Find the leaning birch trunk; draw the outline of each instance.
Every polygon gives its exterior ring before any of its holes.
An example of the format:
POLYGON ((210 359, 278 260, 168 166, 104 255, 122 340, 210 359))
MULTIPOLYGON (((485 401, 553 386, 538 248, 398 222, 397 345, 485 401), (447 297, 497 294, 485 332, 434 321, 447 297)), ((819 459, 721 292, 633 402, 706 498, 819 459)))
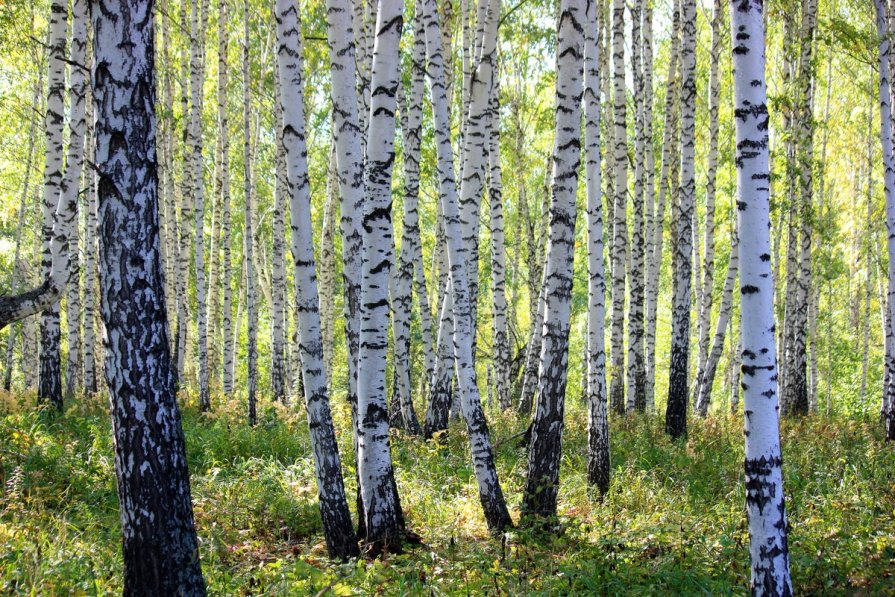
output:
MULTIPOLYGON (((888 295, 887 299, 888 319, 886 334, 887 349, 893 334, 892 330, 895 312, 895 156, 893 152, 890 65, 891 42, 886 20, 886 10, 882 0, 874 0, 878 35, 879 59, 879 96, 881 119, 881 142, 884 167, 884 185, 886 204, 886 219, 888 234, 887 248, 889 257, 888 272, 888 295)), ((891 400, 895 392, 895 376, 889 374, 888 379, 889 386, 884 395, 884 413, 886 436, 887 441, 895 441, 895 403, 891 400)))
POLYGON ((186 456, 169 350, 159 234, 156 155, 156 121, 154 108, 153 19, 151 0, 134 0, 111 7, 92 3, 95 67, 92 80, 96 109, 96 161, 100 212, 99 216, 102 304, 107 349, 105 370, 113 423, 116 474, 122 526, 125 594, 142 594, 199 596, 205 594, 192 509, 186 456))
POLYGON ((288 187, 280 190, 289 193, 290 205, 291 243, 294 283, 298 317, 297 322, 307 415, 313 453, 324 534, 330 557, 345 558, 359 554, 343 482, 338 447, 329 404, 323 359, 311 216, 311 203, 305 133, 304 90, 301 30, 298 9, 293 0, 276 0, 276 14, 278 47, 277 54, 281 124, 278 133, 283 146, 288 187))
POLYGON ((713 385, 724 344, 726 332, 730 322, 732 313, 733 291, 735 287, 738 274, 738 239, 735 232, 732 241, 730 258, 722 293, 720 309, 715 332, 710 352, 706 355, 706 361, 697 380, 697 395, 695 405, 697 413, 704 418, 707 414, 711 399, 713 385))
POLYGON ((255 270, 253 252, 253 206, 252 164, 253 158, 251 142, 250 103, 250 55, 249 51, 250 37, 249 2, 245 0, 243 8, 244 31, 243 50, 243 142, 244 150, 243 154, 244 212, 243 249, 245 268, 246 310, 248 319, 247 332, 247 416, 249 424, 254 426, 257 420, 256 401, 257 377, 257 324, 258 316, 255 301, 255 270))
POLYGON ((721 40, 721 27, 724 11, 722 0, 714 0, 711 25, 712 31, 710 56, 709 97, 708 104, 709 114, 708 149, 705 199, 705 222, 702 275, 701 282, 697 277, 696 284, 701 286, 701 294, 702 298, 697 315, 698 339, 697 367, 695 380, 696 392, 694 403, 701 415, 706 416, 699 408, 702 389, 702 381, 707 365, 713 296, 715 260, 715 244, 714 240, 715 226, 715 203, 717 170, 720 90, 719 63, 721 40))
POLYGON ((594 0, 588 0, 586 10, 584 57, 584 103, 587 212, 588 300, 587 325, 587 352, 588 458, 587 472, 589 484, 596 486, 602 496, 609 490, 610 476, 609 432, 607 410, 607 394, 605 374, 605 275, 603 261, 603 222, 601 188, 600 107, 600 90, 599 45, 596 37, 598 29, 598 3, 594 0))
POLYGON ((562 0, 557 30, 555 131, 545 286, 545 314, 539 371, 538 392, 529 448, 527 475, 523 497, 523 518, 555 517, 559 482, 559 466, 561 462, 564 403, 568 373, 569 331, 573 277, 574 242, 577 211, 576 200, 581 152, 580 142, 582 79, 584 44, 585 0, 562 0))
MULTIPOLYGON (((426 38, 438 163, 439 190, 441 198, 449 264, 451 288, 445 299, 453 297, 454 329, 453 340, 458 384, 461 395, 461 408, 467 427, 479 495, 489 529, 495 534, 512 525, 497 474, 493 450, 478 390, 472 350, 472 330, 473 322, 470 306, 471 299, 468 284, 468 246, 462 241, 460 216, 455 183, 448 116, 444 66, 440 34, 434 0, 423 0, 422 7, 426 38)), ((490 61, 494 54, 500 1, 492 0, 484 40, 480 69, 494 68, 490 61)))
POLYGON ((675 438, 686 435, 690 337, 690 318, 692 275, 692 252, 695 187, 694 157, 695 151, 695 115, 696 93, 695 69, 696 63, 696 13, 695 0, 683 0, 681 15, 682 29, 681 52, 681 144, 680 203, 677 227, 677 244, 674 256, 676 263, 673 290, 671 346, 668 400, 665 429, 668 434, 675 438))
MULTIPOLYGON (((51 256, 54 232, 67 229, 63 222, 68 215, 57 216, 57 209, 67 207, 64 203, 60 204, 60 193, 63 181, 62 169, 66 38, 67 32, 67 3, 54 0, 50 6, 50 37, 48 95, 45 116, 45 154, 41 270, 43 279, 52 279, 56 263, 51 256)), ((40 323, 40 348, 38 382, 38 402, 50 401, 57 409, 62 410, 60 331, 60 309, 58 296, 44 307, 40 323)), ((59 248, 67 257, 57 260, 66 267, 59 273, 60 296, 67 280, 68 264, 62 262, 67 261, 68 249, 67 245, 59 248)))
POLYGON ((542 276, 540 280, 540 290, 537 296, 537 307, 530 334, 530 338, 526 352, 518 409, 520 414, 527 415, 531 412, 535 397, 541 348, 543 337, 543 327, 545 303, 545 284, 542 276))
POLYGON ((631 66, 634 85, 634 160, 632 208, 629 287, 628 344, 626 412, 644 411, 645 405, 644 321, 644 263, 645 257, 644 234, 644 204, 645 148, 644 123, 645 113, 641 62, 642 42, 641 26, 644 0, 635 0, 631 8, 632 34, 631 66))
POLYGON ((396 94, 399 81, 399 46, 402 24, 403 0, 380 0, 377 11, 370 86, 375 91, 371 94, 364 178, 366 196, 363 207, 359 347, 357 372, 358 472, 365 516, 366 540, 374 550, 400 544, 403 531, 401 507, 395 484, 388 435, 388 414, 385 390, 389 308, 388 289, 394 246, 391 213, 391 188, 395 130, 396 94))
POLYGON ((69 241, 66 317, 68 324, 68 354, 65 378, 65 396, 74 397, 77 386, 83 382, 81 378, 81 312, 79 253, 78 242, 78 201, 85 147, 86 123, 86 98, 87 88, 86 55, 88 8, 85 0, 73 0, 72 5, 72 39, 69 57, 71 61, 70 82, 69 144, 66 160, 66 168, 61 187, 61 202, 67 219, 63 221, 69 241))
POLYGON ((624 49, 624 11, 625 3, 621 0, 613 0, 612 46, 614 93, 614 177, 613 220, 611 250, 612 301, 611 324, 610 405, 615 413, 625 413, 625 377, 624 328, 625 278, 627 262, 627 236, 626 217, 628 174, 625 74, 624 49))
POLYGON ((792 595, 789 561, 777 403, 777 367, 773 305, 774 296, 769 253, 769 188, 768 113, 766 105, 763 6, 759 0, 730 0, 731 31, 738 31, 732 53, 734 80, 734 112, 736 128, 737 201, 740 268, 742 365, 745 421, 745 471, 746 507, 749 526, 752 576, 751 587, 753 595, 764 596, 792 595))
MULTIPOLYGON (((32 168, 37 130, 37 118, 33 115, 30 120, 22 192, 20 202, 16 232, 15 251, 13 261, 13 273, 10 288, 13 293, 18 292, 20 280, 24 273, 25 265, 21 260, 22 240, 26 217, 26 210, 30 193, 32 168)), ((10 329, 7 338, 5 360, 3 388, 7 392, 11 391, 14 349, 18 329, 21 323, 10 329)), ((34 85, 32 100, 36 115, 39 104, 43 78, 39 65, 38 67, 39 73, 34 85)))
MULTIPOLYGON (((284 110, 280 106, 297 100, 293 97, 286 97, 281 77, 276 77, 275 82, 275 118, 277 122, 276 142, 276 169, 273 211, 271 215, 272 219, 271 298, 270 306, 271 324, 271 393, 274 400, 285 403, 287 399, 286 344, 286 281, 285 248, 284 244, 286 211, 285 206, 285 195, 288 191, 288 179, 284 140, 284 110)), ((284 43, 282 38, 279 43, 280 51, 284 51, 282 47, 284 43)), ((277 19, 282 17, 281 11, 277 8, 277 19)), ((325 374, 322 385, 326 387, 325 374)), ((316 293, 314 303, 318 303, 316 293)), ((316 276, 313 283, 316 287, 316 276)), ((302 127, 304 118, 302 114, 302 127)))
POLYGON ((658 296, 663 253, 665 210, 673 178, 671 174, 672 166, 676 159, 675 132, 680 105, 678 101, 679 89, 678 72, 680 44, 679 36, 680 24, 679 2, 674 0, 670 54, 666 83, 665 115, 657 202, 652 224, 651 254, 647 260, 646 311, 645 321, 647 385, 646 394, 647 410, 653 410, 655 405, 656 335, 658 296))

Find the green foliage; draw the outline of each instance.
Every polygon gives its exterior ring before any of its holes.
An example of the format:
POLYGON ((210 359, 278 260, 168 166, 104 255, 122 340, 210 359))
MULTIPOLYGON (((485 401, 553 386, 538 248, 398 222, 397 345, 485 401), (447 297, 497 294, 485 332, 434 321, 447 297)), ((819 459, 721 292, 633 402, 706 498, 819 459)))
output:
MULTIPOLYGON (((574 592, 597 594, 747 594, 749 571, 742 474, 743 444, 740 418, 725 416, 692 422, 687 443, 672 443, 663 435, 661 418, 646 416, 612 422, 613 483, 602 503, 591 495, 585 481, 586 433, 582 406, 573 399, 567 418, 557 536, 521 529, 490 539, 481 514, 465 436, 459 425, 438 441, 427 443, 395 433, 392 444, 402 501, 411 528, 422 536, 423 545, 376 561, 329 562, 323 544, 304 413, 276 405, 262 406, 261 423, 253 430, 244 425, 234 404, 224 404, 215 415, 201 414, 187 403, 184 421, 204 570, 211 594, 560 594, 574 592)), ((11 594, 120 594, 121 555, 111 438, 105 406, 99 399, 73 405, 63 417, 33 409, 33 398, 4 395, 0 407, 0 592, 11 594)), ((895 591, 891 570, 895 560, 895 496, 891 479, 895 454, 883 441, 875 418, 788 421, 782 430, 793 577, 798 592, 806 594, 883 594, 895 591)), ((490 413, 499 467, 512 511, 517 518, 526 455, 514 436, 523 424, 510 414, 490 413)), ((340 401, 334 407, 344 461, 351 461, 348 408, 340 401)), ((353 495, 354 467, 344 462, 348 492, 353 495)))

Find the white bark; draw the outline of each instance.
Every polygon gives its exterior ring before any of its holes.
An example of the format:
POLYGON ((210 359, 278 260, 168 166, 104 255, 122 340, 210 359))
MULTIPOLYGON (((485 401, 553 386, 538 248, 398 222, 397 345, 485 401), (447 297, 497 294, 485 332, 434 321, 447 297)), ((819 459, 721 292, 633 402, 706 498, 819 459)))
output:
POLYGON ((608 491, 610 478, 609 439, 605 369, 605 276, 603 260, 603 222, 601 188, 600 103, 599 45, 596 37, 598 29, 598 3, 594 0, 589 0, 586 6, 584 68, 585 169, 586 173, 588 286, 587 335, 586 368, 588 415, 588 482, 595 485, 603 495, 608 491))
POLYGON ((250 60, 250 38, 249 1, 245 0, 243 8, 244 31, 243 48, 243 129, 244 209, 243 250, 245 266, 246 311, 248 320, 247 331, 247 399, 248 421, 251 426, 257 422, 256 402, 257 376, 257 325, 258 315, 255 300, 256 293, 255 280, 253 221, 254 217, 253 203, 254 199, 252 173, 253 154, 251 141, 250 102, 251 97, 250 60))
MULTIPOLYGON (((438 162, 438 176, 450 272, 450 289, 445 294, 445 312, 453 299, 454 327, 453 339, 456 371, 461 399, 462 413, 467 425, 477 484, 487 524, 492 532, 499 532, 512 524, 498 479, 492 448, 477 386, 472 347, 473 341, 472 333, 473 321, 470 305, 471 300, 468 283, 469 246, 462 241, 460 213, 455 182, 448 115, 444 65, 441 44, 442 39, 437 20, 434 0, 422 0, 423 17, 426 29, 426 39, 438 162)), ((483 70, 494 68, 489 59, 494 53, 500 0, 491 0, 478 78, 483 70)))
POLYGON ((400 542, 402 513, 395 485, 389 444, 386 387, 386 367, 389 311, 388 290, 394 247, 391 213, 391 188, 395 130, 396 96, 399 79, 399 45, 402 23, 403 0, 380 0, 378 4, 372 62, 370 107, 364 178, 365 190, 362 224, 363 251, 361 265, 360 323, 357 376, 358 456, 358 471, 364 508, 367 541, 374 546, 382 546, 394 541, 400 542))
POLYGON ((753 595, 792 595, 790 575, 777 406, 777 366, 773 311, 774 281, 771 275, 769 232, 769 190, 768 113, 766 105, 764 38, 761 2, 756 0, 731 0, 731 31, 737 32, 733 45, 734 93, 735 104, 738 226, 740 266, 742 364, 745 420, 745 468, 746 506, 749 525, 753 595))
POLYGON ((680 173, 680 203, 676 234, 677 242, 674 254, 675 262, 673 288, 671 347, 668 401, 666 412, 666 432, 675 438, 686 434, 686 419, 687 415, 690 335, 690 318, 692 275, 692 253, 695 188, 695 115, 696 93, 695 69, 696 65, 696 13, 695 0, 683 0, 681 12, 682 33, 681 44, 681 150, 680 173))
POLYGON ((628 174, 625 74, 624 21, 624 10, 625 4, 623 0, 613 0, 612 43, 614 98, 614 179, 613 218, 611 253, 612 301, 611 326, 610 405, 615 412, 623 414, 625 407, 625 370, 624 337, 625 278, 627 262, 627 234, 626 217, 628 174))
POLYGON ((301 30, 298 9, 293 0, 276 0, 276 13, 278 46, 277 57, 281 119, 278 133, 283 145, 288 187, 280 190, 290 196, 291 245, 298 330, 305 399, 325 537, 330 556, 343 558, 358 554, 358 550, 343 483, 338 447, 329 404, 323 357, 314 254, 310 191, 305 134, 304 89, 301 30))

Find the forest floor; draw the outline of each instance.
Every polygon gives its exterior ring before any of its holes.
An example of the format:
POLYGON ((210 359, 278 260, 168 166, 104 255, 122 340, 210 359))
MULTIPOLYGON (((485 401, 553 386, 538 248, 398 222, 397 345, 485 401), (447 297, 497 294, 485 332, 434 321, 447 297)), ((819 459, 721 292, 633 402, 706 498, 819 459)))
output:
MULTIPOLYGON (((425 442, 396 433, 391 443, 402 503, 409 527, 422 537, 423 544, 375 561, 359 560, 341 564, 328 561, 323 543, 304 413, 267 404, 255 430, 243 423, 241 403, 217 404, 217 414, 202 415, 189 403, 183 413, 203 569, 211 595, 487 594, 748 594, 749 567, 742 475, 743 442, 741 417, 692 418, 687 443, 672 443, 663 435, 660 417, 636 417, 612 422, 612 490, 601 503, 591 498, 586 485, 586 420, 584 408, 573 401, 567 414, 557 535, 545 535, 517 529, 495 540, 489 537, 481 514, 465 434, 457 422, 440 442, 425 442)), ((34 409, 33 397, 4 395, 0 405, 0 594, 121 594, 120 534, 109 417, 100 398, 71 402, 63 417, 34 409)), ((895 449, 884 444, 878 421, 812 418, 786 423, 782 431, 793 581, 798 594, 895 595, 895 449)), ((500 475, 516 520, 527 459, 515 436, 523 425, 514 415, 490 414, 500 475)), ((349 496, 355 489, 345 400, 334 401, 349 496)))

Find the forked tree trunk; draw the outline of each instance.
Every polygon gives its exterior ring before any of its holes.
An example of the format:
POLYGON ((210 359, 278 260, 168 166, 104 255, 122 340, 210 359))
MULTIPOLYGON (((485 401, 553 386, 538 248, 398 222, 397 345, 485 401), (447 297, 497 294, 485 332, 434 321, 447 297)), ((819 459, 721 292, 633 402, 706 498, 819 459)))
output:
POLYGON ((114 6, 91 3, 95 64, 93 83, 96 108, 96 158, 99 202, 102 311, 106 332, 106 373, 114 432, 115 464, 122 525, 125 595, 205 595, 205 588, 198 557, 198 544, 194 525, 185 450, 168 345, 159 232, 156 161, 156 121, 154 108, 153 17, 150 0, 134 0, 114 6))
MULTIPOLYGON (((466 421, 479 495, 487 524, 492 533, 497 533, 512 525, 498 477, 491 443, 477 385, 473 354, 472 318, 467 266, 469 256, 467 243, 462 242, 460 215, 455 184, 445 83, 446 79, 441 44, 442 40, 434 0, 423 0, 422 8, 425 27, 438 165, 439 192, 441 199, 450 273, 451 288, 445 294, 445 309, 453 302, 454 323, 453 344, 462 415, 466 421)), ((484 34, 484 44, 478 75, 494 66, 490 61, 494 53, 500 4, 499 0, 491 0, 488 21, 484 34)), ((486 74, 481 80, 489 80, 486 74)))
POLYGON ((311 203, 305 134, 303 52, 298 8, 292 0, 276 0, 278 76, 280 80, 281 128, 279 133, 284 149, 288 188, 280 191, 289 193, 293 271, 298 317, 297 322, 304 390, 325 540, 331 557, 344 558, 357 555, 358 549, 344 488, 337 442, 330 409, 323 363, 322 342, 315 269, 311 214, 311 203))
POLYGON ((774 296, 770 262, 769 221, 769 183, 770 179, 765 76, 763 6, 759 0, 730 0, 731 30, 737 32, 732 53, 734 80, 734 113, 736 128, 737 203, 740 267, 742 365, 745 421, 745 473, 746 507, 749 526, 752 575, 751 589, 754 596, 792 596, 790 573, 777 406, 777 365, 773 305, 774 296))

